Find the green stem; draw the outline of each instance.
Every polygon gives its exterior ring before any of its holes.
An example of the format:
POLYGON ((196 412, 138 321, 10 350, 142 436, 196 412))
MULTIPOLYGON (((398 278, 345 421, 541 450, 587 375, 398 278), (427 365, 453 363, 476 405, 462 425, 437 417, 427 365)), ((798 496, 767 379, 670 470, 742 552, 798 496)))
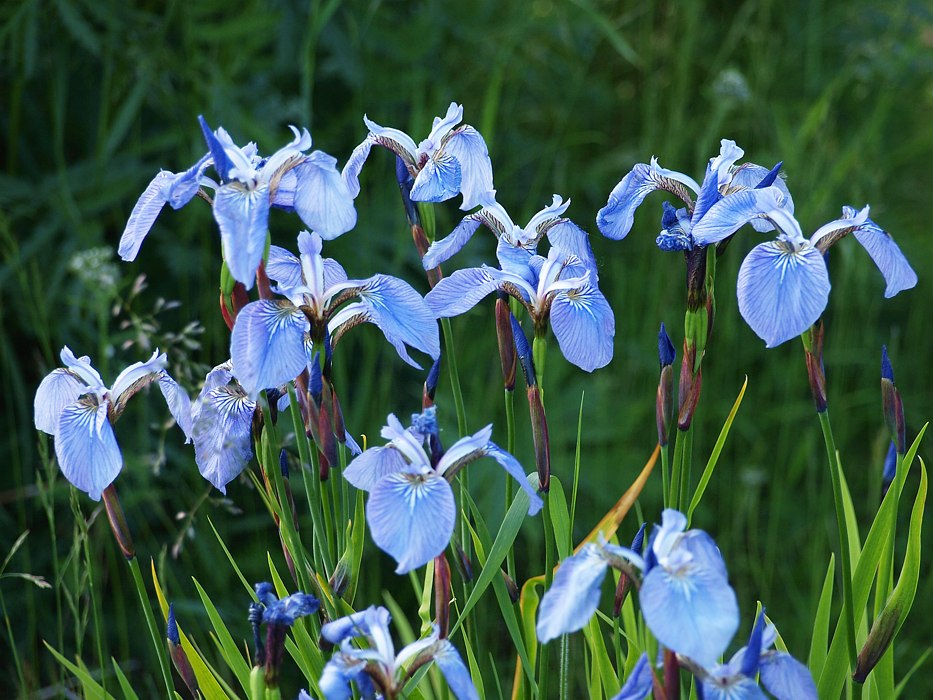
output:
MULTIPOLYGON (((510 454, 514 454, 515 438, 514 395, 514 391, 510 390, 504 390, 504 398, 507 430, 506 451, 510 454)), ((514 494, 514 484, 512 479, 507 473, 505 476, 505 511, 507 512, 512 502, 514 494)), ((506 560, 506 569, 510 578, 515 582, 515 563, 514 548, 509 548, 506 560)))
POLYGON ((853 603, 852 596, 852 579, 848 532, 845 515, 839 463, 834 438, 827 409, 818 413, 827 453, 828 465, 830 469, 837 524, 839 534, 842 566, 843 600, 842 615, 844 619, 847 643, 849 652, 850 669, 854 669, 857 657, 853 603))
POLYGON ((138 560, 135 556, 127 560, 130 567, 141 607, 145 616, 154 652, 157 657, 167 697, 174 697, 174 687, 166 653, 166 645, 161 635, 148 599, 148 595, 141 574, 138 560))
POLYGON ((459 436, 464 437, 467 433, 466 415, 462 392, 460 384, 456 358, 455 345, 449 318, 440 319, 444 338, 448 369, 457 417, 459 436))
MULTIPOLYGON (((553 576, 554 557, 552 531, 553 527, 551 518, 549 494, 541 494, 544 501, 542 516, 544 533, 545 556, 544 569, 545 581, 544 590, 550 590, 553 576)), ((539 649, 538 698, 547 699, 549 673, 549 644, 542 643, 539 649)))
POLYGON ((691 481, 692 463, 692 445, 693 441, 692 422, 686 431, 682 431, 682 436, 684 445, 682 455, 681 471, 680 476, 681 481, 680 486, 680 494, 679 509, 684 512, 687 508, 690 500, 689 493, 691 481))
MULTIPOLYGON (((893 510, 895 515, 891 520, 890 536, 885 542, 879 565, 878 580, 874 608, 875 617, 882 610, 893 587, 894 555, 899 497, 898 482, 896 478, 892 482, 890 488, 895 488, 893 510)), ((903 461, 903 454, 896 454, 895 476, 900 473, 903 461)))
POLYGON ((678 429, 675 439, 673 462, 670 484, 670 491, 668 501, 669 505, 674 508, 679 509, 679 501, 681 474, 683 461, 684 444, 686 440, 683 432, 678 429))
POLYGON ((664 445, 660 447, 660 452, 662 468, 662 492, 663 504, 665 508, 671 507, 670 498, 670 483, 671 475, 669 471, 670 467, 670 461, 668 445, 664 445))

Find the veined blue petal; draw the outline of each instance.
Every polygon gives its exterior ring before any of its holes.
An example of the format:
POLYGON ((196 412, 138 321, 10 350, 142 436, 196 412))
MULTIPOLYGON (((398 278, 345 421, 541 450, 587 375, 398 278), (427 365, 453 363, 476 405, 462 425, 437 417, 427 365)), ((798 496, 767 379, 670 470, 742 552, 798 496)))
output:
POLYGON ((528 515, 533 516, 537 514, 543 506, 543 501, 531 485, 523 468, 516 458, 493 443, 489 441, 483 449, 484 454, 496 460, 503 469, 511 476, 528 495, 530 500, 528 515))
POLYGON ((502 283, 501 274, 498 270, 486 266, 479 268, 471 268, 454 271, 450 276, 445 277, 423 298, 431 310, 439 318, 459 315, 469 310, 485 297, 500 287, 502 283))
POLYGON ((134 206, 121 237, 118 248, 118 253, 123 261, 131 261, 135 260, 142 243, 167 200, 167 189, 175 177, 173 173, 166 171, 160 171, 151 181, 134 206))
POLYGON ((346 640, 359 637, 367 637, 372 638, 376 636, 388 637, 388 626, 391 620, 391 616, 388 610, 381 606, 371 606, 366 609, 324 624, 321 629, 321 635, 324 639, 333 644, 340 644, 346 640))
POLYGON ((322 674, 318 682, 318 687, 326 700, 350 700, 352 696, 350 682, 364 676, 365 661, 351 658, 339 652, 324 666, 322 674))
POLYGON ((271 202, 271 206, 290 212, 294 211, 294 203, 298 182, 294 169, 290 169, 281 175, 278 184, 273 193, 271 202))
POLYGON ((221 187, 215 194, 213 212, 220 229, 224 258, 233 277, 248 289, 252 287, 257 267, 262 259, 267 236, 268 222, 268 213, 270 205, 268 185, 262 184, 253 189, 247 189, 238 182, 232 182, 221 187))
POLYGON ((613 354, 613 341, 615 328, 613 312, 603 294, 593 285, 587 283, 577 289, 558 293, 554 296, 550 311, 550 323, 561 350, 567 360, 573 364, 587 371, 592 371, 608 364, 613 354))
POLYGON ((173 378, 163 371, 159 377, 159 388, 168 406, 170 412, 178 425, 182 430, 186 438, 185 443, 191 443, 193 423, 190 398, 185 390, 177 384, 173 378))
POLYGON ((358 292, 360 302, 366 310, 367 319, 379 327, 387 339, 403 357, 404 345, 408 345, 428 354, 433 360, 440 356, 440 342, 436 317, 423 298, 406 282, 394 277, 378 274, 364 281, 358 292))
POLYGON ((732 669, 726 665, 716 669, 702 680, 698 686, 699 696, 703 700, 768 700, 754 679, 739 675, 729 675, 732 669))
POLYGON ((620 691, 612 700, 644 700, 653 689, 653 674, 647 652, 643 653, 639 658, 629 675, 620 691))
POLYGON ((110 390, 111 398, 114 403, 121 403, 126 401, 124 394, 131 393, 138 389, 137 383, 146 380, 152 381, 160 376, 167 363, 167 356, 156 349, 147 361, 134 363, 125 368, 116 378, 110 390))
POLYGON ((597 226, 604 236, 618 240, 623 239, 631 229, 634 219, 634 212, 648 194, 659 188, 669 189, 665 181, 670 180, 686 185, 695 192, 699 190, 699 186, 689 177, 680 173, 660 168, 654 158, 650 164, 640 163, 635 165, 631 171, 623 177, 610 194, 608 202, 597 214, 597 226))
POLYGON ((92 400, 80 400, 65 407, 59 417, 55 443, 56 455, 63 475, 78 489, 85 492, 95 501, 99 501, 103 491, 117 476, 122 468, 123 460, 107 415, 108 402, 98 404, 92 400))
POLYGON ((801 335, 819 318, 826 306, 830 289, 829 277, 823 257, 817 249, 807 245, 794 253, 782 242, 775 241, 757 245, 747 256, 740 267, 737 290, 740 313, 757 335, 764 340, 769 348, 801 335))
POLYGON ((439 152, 427 161, 416 177, 410 195, 413 202, 442 202, 455 196, 460 192, 462 176, 460 163, 454 156, 448 153, 439 152))
POLYGON ((432 472, 424 474, 400 473, 386 476, 372 489, 366 509, 367 518, 374 543, 398 561, 396 573, 401 574, 425 564, 444 551, 452 536, 456 513, 456 506, 452 490, 447 480, 432 472))
POLYGON ((283 289, 293 289, 304 284, 302 269, 300 260, 285 249, 278 246, 271 245, 269 249, 269 254, 265 264, 265 269, 269 278, 278 283, 283 289))
POLYGON ((390 446, 369 448, 353 460, 343 471, 343 475, 349 483, 360 490, 371 491, 380 480, 387 475, 396 473, 406 470, 407 462, 398 450, 390 446))
POLYGON ((536 272, 532 269, 531 264, 533 253, 527 249, 513 244, 504 237, 500 237, 497 244, 496 255, 502 271, 525 280, 530 287, 534 288, 537 284, 536 272))
POLYGON ((889 299, 901 291, 916 286, 918 279, 916 273, 911 267, 906 258, 889 233, 869 219, 853 233, 855 238, 866 250, 883 275, 886 282, 885 297, 889 299))
MULTIPOLYGON (((777 175, 774 171, 779 171, 783 163, 778 163, 772 170, 752 163, 745 163, 734 170, 726 194, 739 190, 761 188, 763 179, 772 175, 777 175)), ((785 199, 782 208, 792 215, 794 211, 794 203, 791 195, 783 178, 779 176, 775 176, 773 180, 763 186, 776 186, 785 199)), ((767 219, 753 219, 750 223, 757 232, 764 232, 774 230, 774 226, 767 219)))
POLYGON ((778 700, 816 700, 818 696, 816 687, 810 671, 801 663, 795 659, 789 654, 777 651, 769 651, 762 656, 759 672, 762 685, 778 700))
POLYGON ((167 201, 172 208, 177 210, 188 204, 197 194, 204 171, 211 163, 211 154, 207 153, 196 163, 184 172, 175 175, 164 191, 167 201))
POLYGON ((293 169, 297 178, 297 184, 293 207, 305 224, 318 233, 325 239, 331 240, 350 230, 355 226, 357 218, 351 190, 336 168, 336 159, 322 151, 314 151, 299 165, 293 169))
POLYGON ((223 386, 212 390, 203 398, 192 428, 192 439, 194 443, 196 463, 201 474, 222 493, 226 493, 226 485, 240 474, 252 456, 251 436, 252 418, 256 405, 240 391, 223 386))
POLYGON ((57 368, 45 377, 40 384, 37 390, 34 401, 34 420, 36 428, 50 435, 56 435, 59 417, 66 406, 75 403, 79 397, 89 391, 88 386, 70 371, 62 368, 57 368))
POLYGON ((390 149, 397 155, 410 162, 414 161, 418 146, 408 134, 397 129, 389 127, 383 127, 377 124, 364 115, 363 120, 370 133, 378 144, 390 149))
POLYGON ((724 239, 736 232, 742 226, 757 218, 770 220, 795 241, 803 241, 799 225, 790 213, 783 207, 784 201, 780 190, 773 186, 769 188, 745 190, 724 197, 708 209, 703 217, 698 220, 694 214, 692 233, 695 244, 706 246, 724 239))
POLYGON ((479 695, 472 681, 469 671, 463 662, 461 656, 448 639, 438 641, 434 656, 435 662, 441 671, 451 691, 458 700, 479 700, 479 695))
POLYGON ((324 285, 325 291, 335 285, 348 281, 348 276, 344 269, 336 260, 329 258, 323 258, 324 272, 324 285))
POLYGON ((459 189, 463 195, 463 201, 460 208, 465 211, 484 204, 487 192, 494 188, 491 162, 486 144, 481 134, 473 126, 465 125, 454 130, 444 141, 442 148, 444 153, 452 156, 459 164, 461 175, 459 189))
POLYGON ((436 149, 447 134, 458 124, 462 121, 463 115, 463 106, 452 101, 443 117, 438 116, 433 119, 431 132, 428 137, 419 148, 436 149))
POLYGON ((91 364, 89 356, 76 357, 68 346, 64 346, 60 353, 60 358, 65 367, 88 385, 88 390, 101 395, 108 388, 104 386, 103 381, 96 369, 91 364))
POLYGON ((725 562, 719 549, 715 542, 709 534, 701 530, 692 529, 683 533, 676 541, 676 546, 689 553, 694 563, 710 570, 720 575, 724 579, 728 578, 725 562))
POLYGON ((481 222, 474 213, 463 218, 454 230, 443 238, 432 243, 422 260, 422 264, 426 270, 432 269, 444 262, 463 248, 479 227, 481 222))
POLYGON ((233 167, 231 162, 223 146, 209 126, 203 116, 199 115, 198 118, 203 134, 213 160, 214 167, 223 183, 228 179, 230 169, 233 167))
POLYGON ((236 378, 251 397, 255 397, 262 389, 279 386, 295 378, 305 369, 307 358, 304 345, 305 334, 310 325, 302 312, 288 301, 259 300, 246 305, 238 314, 231 336, 231 352, 236 378))
POLYGON ((692 213, 691 222, 698 222, 703 218, 709 209, 724 197, 719 190, 719 175, 713 164, 718 159, 712 159, 707 168, 703 182, 692 213))
POLYGON ((367 136, 366 139, 354 148, 342 171, 341 176, 352 198, 356 198, 360 193, 359 175, 375 141, 372 136, 367 136))
POLYGON ((709 168, 717 174, 718 184, 722 185, 729 181, 732 168, 735 162, 744 156, 744 150, 737 146, 735 141, 727 139, 721 139, 720 144, 720 154, 709 161, 709 168))
POLYGON ((561 196, 557 194, 553 194, 551 204, 547 206, 532 216, 524 228, 527 231, 537 231, 542 228, 559 220, 569 207, 571 200, 564 201, 561 196))
POLYGON ((639 600, 646 623, 660 643, 679 654, 684 654, 707 668, 713 666, 725 650, 738 628, 739 614, 736 596, 726 580, 715 571, 695 564, 688 564, 672 571, 657 565, 646 572, 639 594, 639 600))
POLYGON ((578 553, 564 560, 556 571, 551 588, 542 597, 539 608, 536 629, 538 639, 544 644, 560 635, 573 632, 583 628, 596 611, 600 597, 600 587, 608 567, 608 563, 596 544, 588 543, 578 553))
POLYGON ((579 258, 590 273, 590 279, 595 282, 598 278, 598 272, 588 233, 568 219, 560 219, 546 228, 546 234, 551 245, 579 258))

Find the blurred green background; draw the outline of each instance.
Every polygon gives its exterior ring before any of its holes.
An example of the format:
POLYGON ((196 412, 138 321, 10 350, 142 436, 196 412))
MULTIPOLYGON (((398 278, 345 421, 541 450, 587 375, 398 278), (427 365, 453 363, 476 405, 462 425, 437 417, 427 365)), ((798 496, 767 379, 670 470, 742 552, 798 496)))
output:
MULTIPOLYGON (((465 120, 482 131, 490 148, 499 200, 520 223, 559 194, 574 200, 566 215, 592 233, 602 288, 616 313, 615 360, 592 377, 568 366, 552 348, 546 381, 555 473, 569 483, 581 395, 586 392, 577 537, 584 535, 628 485, 655 445, 656 329, 665 320, 679 351, 682 340, 684 262, 655 248, 663 194, 652 195, 638 211, 633 232, 619 243, 597 233, 594 216, 622 175, 651 156, 698 179, 722 138, 735 139, 751 161, 768 166, 781 159, 805 232, 837 217, 843 204, 872 204, 872 217, 894 235, 921 278, 917 288, 884 301, 882 277, 854 240, 834 247, 829 264, 834 288, 825 318, 830 411, 864 536, 875 508, 887 441, 880 413, 880 346, 887 343, 904 399, 910 436, 933 414, 930 211, 933 95, 933 14, 927 2, 800 1, 692 2, 529 1, 413 2, 118 2, 114 0, 23 0, 0 5, 0 320, 0 384, 3 394, 0 490, 0 557, 28 529, 28 537, 5 569, 45 577, 54 587, 44 590, 21 578, 0 578, 5 629, 0 672, 0 695, 58 696, 70 681, 42 645, 42 640, 99 668, 94 628, 104 628, 103 655, 116 657, 138 688, 155 688, 129 582, 99 506, 71 489, 46 458, 51 443, 32 426, 32 397, 63 344, 92 358, 106 380, 156 346, 168 351, 174 376, 195 393, 207 368, 227 359, 228 334, 216 307, 221 246, 208 207, 198 200, 182 211, 164 211, 134 264, 120 263, 114 249, 135 200, 158 169, 182 170, 205 151, 196 115, 269 153, 290 139, 287 124, 310 127, 316 146, 343 161, 366 133, 361 115, 423 137, 451 100, 464 103, 465 120), (93 621, 93 599, 104 615, 93 621)), ((749 390, 696 523, 718 539, 740 599, 746 635, 756 600, 763 600, 793 653, 805 659, 820 584, 836 537, 829 479, 799 342, 768 350, 737 315, 735 273, 755 234, 742 233, 719 262, 717 323, 707 357, 694 452, 701 467, 746 374, 749 390)), ((207 624, 189 577, 194 575, 213 596, 237 636, 247 637, 246 601, 206 521, 211 517, 249 579, 267 579, 265 552, 282 559, 274 528, 247 478, 231 484, 226 498, 208 488, 157 396, 134 401, 117 431, 127 465, 117 484, 144 560, 153 555, 189 632, 205 637, 207 624)), ((386 271, 427 289, 400 207, 391 154, 377 148, 363 171, 357 228, 326 248, 355 278, 386 271)), ((370 329, 350 334, 334 355, 348 426, 375 437, 387 414, 417 411, 423 375, 408 369, 370 329)), ((471 428, 504 423, 491 302, 453 323, 471 428)), ((913 614, 897 644, 898 679, 930 647, 933 579, 922 575, 913 614)), ((379 602, 383 585, 410 603, 407 582, 396 582, 386 557, 373 548, 357 605, 379 602)), ((482 465, 471 480, 492 512, 502 508, 502 478, 482 465)), ((447 268, 493 261, 493 237, 482 231, 447 268)), ((278 212, 270 221, 274 243, 293 248, 297 220, 278 212)), ((540 527, 525 525, 519 561, 538 561, 540 527)), ((909 698, 933 695, 933 682, 923 668, 904 691, 909 698)), ((452 201, 438 207, 438 232, 450 231, 461 215, 452 201)), ((647 519, 657 518, 661 485, 653 483, 640 503, 647 519)), ((443 424, 452 436, 455 422, 447 385, 438 392, 443 424)), ((487 645, 502 643, 491 603, 487 645)), ((530 438, 522 431, 517 455, 532 465, 530 438)), ((512 661, 503 661, 497 672, 509 684, 512 661)), ((636 522, 624 523, 623 540, 635 532, 636 522)), ((912 500, 917 471, 905 489, 912 500)))

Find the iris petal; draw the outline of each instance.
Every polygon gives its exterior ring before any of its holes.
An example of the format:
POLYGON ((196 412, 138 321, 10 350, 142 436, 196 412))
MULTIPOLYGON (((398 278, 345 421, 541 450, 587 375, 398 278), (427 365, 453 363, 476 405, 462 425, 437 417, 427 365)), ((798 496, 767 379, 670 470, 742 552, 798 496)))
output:
POLYGON ((784 207, 785 200, 777 187, 772 186, 767 188, 746 190, 729 195, 721 199, 709 208, 703 217, 697 220, 694 214, 694 224, 691 232, 695 243, 704 246, 723 240, 734 233, 745 224, 756 219, 768 219, 796 241, 803 240, 799 225, 784 207))
POLYGON ((353 196, 349 187, 336 168, 336 159, 320 151, 314 151, 299 165, 294 168, 297 179, 297 183, 294 201, 294 208, 305 224, 318 233, 325 239, 331 240, 352 229, 356 225, 357 215, 353 202, 353 196))
POLYGON ((774 651, 765 654, 761 660, 760 671, 761 682, 767 690, 779 700, 815 700, 818 696, 816 687, 810 671, 801 663, 786 653, 774 651))
POLYGON ((600 587, 605 575, 608 565, 597 545, 591 543, 584 546, 579 553, 565 559, 557 570, 551 587, 544 595, 541 600, 536 628, 538 639, 545 643, 561 635, 573 632, 583 628, 596 611, 600 597, 600 587))
POLYGON ((433 269, 447 260, 463 248, 480 226, 481 222, 475 215, 467 215, 462 220, 452 232, 443 238, 432 243, 422 260, 423 267, 427 270, 433 269))
POLYGON ((355 147, 343 168, 341 176, 351 196, 355 199, 359 194, 360 190, 359 179, 359 175, 365 162, 366 161, 375 142, 371 136, 367 136, 365 140, 355 147))
POLYGON ((629 675, 620 691, 612 700, 644 700, 653 689, 653 675, 647 653, 643 653, 639 658, 629 675))
POLYGON ((186 444, 191 442, 192 434, 192 416, 190 399, 186 391, 175 382, 175 380, 163 371, 159 378, 159 387, 171 414, 185 435, 186 439, 186 444))
POLYGON ((550 322, 561 350, 568 361, 587 371, 592 371, 608 364, 612 358, 615 326, 613 312, 603 294, 595 287, 587 283, 575 290, 557 293, 554 297, 550 311, 550 322))
POLYGON ((589 234, 584 230, 568 219, 560 219, 546 229, 546 234, 551 245, 579 258, 591 275, 591 280, 597 281, 598 275, 595 258, 591 247, 589 234))
POLYGON ((454 156, 448 153, 438 153, 435 157, 428 160, 416 177, 409 197, 416 202, 442 202, 455 196, 460 192, 462 176, 460 164, 454 156))
POLYGON ((161 170, 151 181, 135 204, 120 240, 117 252, 124 261, 134 261, 144 239, 149 232, 167 200, 166 190, 175 177, 173 173, 161 170))
POLYGON ((87 493, 94 501, 99 501, 103 490, 116 478, 122 468, 123 460, 107 415, 109 405, 105 402, 98 405, 88 401, 79 401, 65 407, 60 414, 55 442, 55 450, 62 473, 78 489, 87 493))
POLYGON ((388 446, 384 447, 374 447, 367 450, 354 459, 343 472, 344 478, 356 488, 366 491, 371 491, 380 480, 387 475, 396 473, 406 470, 407 463, 401 453, 395 448, 388 446))
POLYGON ((530 500, 528 515, 532 516, 538 513, 543 506, 543 501, 531 485, 521 465, 516 458, 490 441, 483 449, 484 454, 496 460, 499 464, 519 485, 528 495, 530 500))
POLYGON ((278 283, 283 289, 293 289, 304 284, 301 264, 299 259, 283 248, 274 245, 269 247, 269 254, 265 264, 265 269, 269 278, 278 283))
POLYGON ((443 278, 425 297, 425 301, 436 317, 447 317, 459 315, 469 310, 485 297, 500 287, 502 281, 498 270, 486 266, 479 268, 472 268, 454 271, 451 275, 443 278))
POLYGON ((425 564, 444 551, 453 532, 456 510, 452 489, 446 479, 433 473, 424 474, 402 473, 387 476, 380 481, 371 492, 366 511, 373 540, 381 548, 395 558, 398 563, 396 573, 401 574, 425 564))
POLYGON ((831 285, 825 263, 817 248, 806 246, 795 253, 782 243, 776 241, 758 245, 747 256, 740 267, 737 290, 740 313, 757 335, 764 340, 770 349, 805 332, 819 318, 826 306, 831 285))
POLYGON ((465 125, 458 128, 444 141, 443 152, 454 157, 459 164, 461 175, 459 189, 463 195, 463 201, 459 209, 466 211, 483 204, 487 194, 494 187, 492 168, 487 146, 481 134, 471 126, 465 125))
POLYGON ((447 639, 439 641, 433 658, 441 671, 450 689, 458 700, 479 700, 479 695, 473 683, 469 672, 457 650, 447 639))
POLYGON ((232 182, 221 187, 215 195, 213 213, 220 229, 224 258, 233 277, 248 289, 252 287, 257 267, 262 259, 267 236, 268 214, 270 205, 268 185, 262 184, 253 189, 249 189, 236 182, 232 182))
POLYGON ((89 391, 88 386, 67 369, 57 368, 44 378, 38 387, 34 401, 34 422, 37 429, 54 436, 57 432, 59 417, 66 406, 75 403, 81 395, 89 391))
POLYGON ((916 273, 911 267, 906 258, 889 233, 870 220, 856 230, 853 235, 869 254, 883 275, 886 282, 885 297, 891 298, 901 291, 916 286, 918 279, 916 273))
POLYGON ((251 436, 252 418, 256 404, 239 391, 225 387, 219 387, 209 392, 204 398, 192 429, 192 438, 194 443, 196 463, 201 474, 222 493, 226 493, 226 485, 240 474, 252 457, 251 436))
POLYGON ((307 358, 304 346, 304 336, 310 325, 302 312, 288 301, 259 300, 246 305, 238 314, 231 337, 231 354, 237 379, 250 396, 254 396, 262 389, 281 385, 295 378, 305 369, 307 358))

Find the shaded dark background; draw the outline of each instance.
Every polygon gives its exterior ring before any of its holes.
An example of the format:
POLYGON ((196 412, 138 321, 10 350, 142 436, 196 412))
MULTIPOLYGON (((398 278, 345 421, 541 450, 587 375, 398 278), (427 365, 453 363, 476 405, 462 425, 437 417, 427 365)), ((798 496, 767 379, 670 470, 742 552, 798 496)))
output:
MULTIPOLYGON (((120 263, 114 251, 133 203, 157 169, 182 170, 204 153, 197 114, 268 154, 290 139, 287 124, 308 126, 318 147, 343 161, 366 134, 362 114, 422 138, 454 99, 489 143, 499 200, 522 223, 558 193, 574 200, 566 214, 592 234, 603 289, 616 313, 615 360, 589 377, 551 353, 546 381, 556 473, 569 483, 578 410, 584 390, 584 440, 576 536, 583 536, 629 484, 653 446, 657 327, 664 320, 680 348, 684 289, 682 260, 655 248, 662 194, 646 200, 626 241, 608 241, 596 232, 595 215, 622 174, 651 156, 698 179, 722 137, 735 139, 751 160, 768 166, 782 159, 804 231, 837 217, 843 204, 872 204, 872 218, 893 233, 921 278, 917 288, 885 301, 883 280, 861 247, 849 239, 832 250, 829 265, 834 288, 827 311, 825 360, 836 436, 864 536, 877 503, 886 442, 878 386, 881 344, 887 344, 905 402, 911 436, 932 415, 929 204, 933 150, 933 16, 926 2, 810 2, 469 2, 146 2, 28 0, 0 6, 0 320, 0 383, 3 393, 0 493, 0 556, 25 530, 30 533, 5 570, 42 576, 55 586, 43 590, 19 578, 0 578, 5 629, 0 688, 55 694, 68 679, 39 640, 96 663, 90 609, 103 611, 107 654, 122 660, 141 689, 152 682, 137 632, 132 592, 98 505, 73 492, 46 457, 50 443, 32 428, 32 397, 63 344, 91 357, 106 380, 156 346, 169 352, 174 376, 195 393, 206 369, 226 359, 228 336, 216 305, 220 258, 217 230, 203 202, 162 214, 134 264, 120 263), (91 590, 85 562, 94 562, 91 590)), ((700 469, 746 374, 749 391, 696 522, 714 535, 723 551, 748 624, 755 600, 764 600, 793 652, 805 658, 820 584, 836 537, 828 474, 797 341, 768 351, 737 314, 735 273, 755 234, 742 232, 719 263, 717 325, 707 358, 694 454, 700 469)), ((189 579, 192 574, 215 595, 235 634, 246 636, 245 601, 222 595, 236 584, 206 520, 212 518, 248 577, 265 578, 265 550, 280 557, 275 532, 248 480, 231 483, 226 500, 207 488, 158 398, 136 398, 117 431, 127 464, 118 484, 142 554, 153 557, 193 631, 206 622, 189 579)), ((399 204, 391 155, 376 149, 363 172, 357 228, 326 248, 356 278, 387 271, 427 291, 399 204)), ((418 409, 422 375, 402 365, 369 328, 346 337, 335 357, 349 427, 375 437, 388 411, 403 415, 418 409)), ((504 422, 490 304, 453 322, 471 427, 504 422)), ((922 575, 913 615, 897 644, 898 678, 929 646, 933 583, 922 575)), ((382 586, 396 586, 384 556, 373 549, 360 603, 378 602, 382 586)), ((448 267, 492 261, 493 237, 482 232, 448 267)), ((472 481, 495 513, 502 481, 479 466, 472 481)), ((297 220, 278 212, 270 222, 274 243, 293 248, 297 220)), ((453 201, 438 207, 438 230, 449 231, 462 215, 453 201)), ((441 420, 453 435, 455 423, 446 385, 440 387, 441 420)), ((933 688, 922 668, 905 692, 919 698, 933 688)), ((659 485, 641 499, 646 518, 659 511, 659 485)), ((527 525, 521 541, 535 555, 540 530, 527 525)), ((520 437, 518 455, 531 464, 530 440, 520 437)), ((495 606, 489 605, 490 639, 496 639, 495 606)), ((916 491, 917 471, 907 484, 905 500, 916 491)))

